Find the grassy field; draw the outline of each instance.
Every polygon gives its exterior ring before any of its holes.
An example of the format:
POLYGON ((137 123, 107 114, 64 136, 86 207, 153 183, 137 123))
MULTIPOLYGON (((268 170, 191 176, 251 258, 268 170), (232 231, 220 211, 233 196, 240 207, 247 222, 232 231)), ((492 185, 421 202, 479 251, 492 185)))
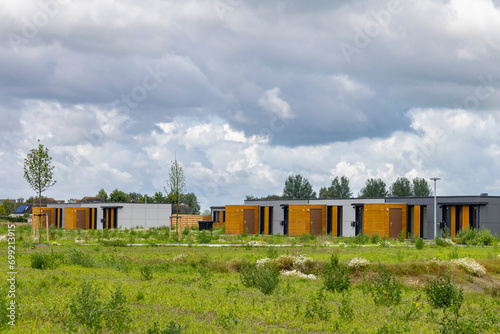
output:
MULTIPOLYGON (((500 333, 500 250, 496 239, 491 246, 438 246, 428 243, 419 251, 413 243, 363 238, 302 237, 292 238, 281 236, 225 236, 220 229, 211 234, 190 230, 183 231, 183 241, 170 243, 167 230, 73 231, 51 230, 50 247, 33 247, 30 226, 18 225, 16 229, 16 327, 3 325, 3 330, 10 333, 85 333, 89 332, 120 333, 331 333, 500 333), (333 292, 325 284, 335 276, 339 284, 348 282, 349 288, 343 292, 333 292), (474 259, 471 263, 485 270, 483 274, 460 262, 463 258, 474 259), (429 288, 439 275, 441 286, 449 289, 431 292, 429 288), (435 300, 442 301, 451 296, 454 302, 441 308, 435 300), (221 244, 227 247, 207 247, 199 244, 221 244), (448 284, 444 278, 448 272, 452 282, 448 284), (332 264, 332 256, 339 261, 337 266, 332 264), (142 244, 131 247, 126 244, 142 244)), ((0 245, 4 270, 0 274, 4 283, 8 281, 8 249, 5 236, 0 245)), ((0 316, 3 324, 9 321, 5 312, 9 285, 3 283, 0 316)), ((8 235, 7 226, 1 226, 0 235, 8 235)))

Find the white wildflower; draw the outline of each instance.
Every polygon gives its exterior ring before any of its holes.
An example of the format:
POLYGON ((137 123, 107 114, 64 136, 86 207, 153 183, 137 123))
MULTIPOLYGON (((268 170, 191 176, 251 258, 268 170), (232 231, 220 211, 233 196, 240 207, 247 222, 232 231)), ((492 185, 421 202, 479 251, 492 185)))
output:
POLYGON ((358 269, 365 266, 370 265, 370 261, 366 259, 355 257, 357 258, 353 258, 348 264, 347 267, 354 269, 358 269))
POLYGON ((263 258, 256 261, 257 266, 261 266, 269 262, 271 260, 268 258, 263 258))
POLYGON ((451 239, 447 238, 442 238, 442 239, 446 244, 451 245, 456 245, 451 239))
POLYGON ((457 260, 451 260, 451 262, 459 266, 469 273, 475 275, 479 277, 485 274, 486 270, 481 264, 477 263, 474 259, 469 258, 465 257, 467 258, 455 259, 457 260))
POLYGON ((185 262, 187 257, 186 254, 182 253, 177 255, 173 258, 173 262, 185 262))
POLYGON ((248 242, 247 245, 248 246, 254 247, 258 246, 262 246, 263 242, 263 241, 252 240, 248 242))
POLYGON ((299 271, 294 269, 295 270, 288 271, 286 270, 280 271, 280 274, 284 276, 292 277, 296 277, 304 279, 315 280, 316 280, 316 276, 312 274, 307 275, 299 271))

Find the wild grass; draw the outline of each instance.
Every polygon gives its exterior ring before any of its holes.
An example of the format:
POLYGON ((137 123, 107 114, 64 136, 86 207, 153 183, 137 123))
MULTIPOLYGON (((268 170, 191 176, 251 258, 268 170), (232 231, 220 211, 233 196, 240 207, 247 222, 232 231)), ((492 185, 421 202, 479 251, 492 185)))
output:
MULTIPOLYGON (((245 239, 213 233, 215 239, 224 238, 227 243, 247 243, 251 240, 264 241, 263 246, 251 247, 192 247, 152 246, 126 247, 105 246, 97 240, 101 231, 82 232, 60 230, 62 234, 51 247, 38 248, 25 241, 19 241, 16 250, 18 313, 17 327, 8 333, 64 333, 70 329, 76 332, 90 332, 96 328, 101 332, 160 333, 170 330, 182 333, 265 333, 300 332, 378 333, 389 332, 425 333, 451 330, 464 326, 480 332, 500 332, 500 250, 498 246, 439 247, 428 244, 421 250, 391 242, 391 247, 377 247, 379 240, 370 247, 361 247, 346 239, 348 246, 323 245, 326 241, 338 245, 339 240, 325 236, 318 237, 308 245, 303 246, 300 240, 281 236, 249 236, 245 239), (317 276, 316 281, 278 275, 273 270, 260 276, 276 278, 279 283, 267 294, 254 285, 246 287, 242 282, 242 268, 245 263, 254 264, 266 257, 280 268, 301 269, 317 276), (450 312, 449 308, 436 308, 427 293, 426 286, 448 271, 451 284, 463 290, 463 299, 459 313, 450 312), (450 260, 472 258, 486 269, 486 274, 471 281, 470 274, 450 260), (384 298, 384 288, 398 289, 398 295, 386 297, 390 302, 376 304, 373 293, 366 293, 371 281, 384 298), (347 288, 341 293, 331 293, 325 289, 325 271, 335 281, 344 282, 347 288), (348 265, 354 258, 364 258, 372 264, 345 271, 348 265), (31 261, 39 256, 56 264, 32 268, 31 261), (112 310, 95 319, 83 312, 95 310, 112 310), (89 236, 88 246, 78 246, 74 239, 89 236), (297 246, 269 247, 268 244, 292 245, 294 239, 297 246), (388 272, 383 274, 378 263, 388 272), (337 272, 331 268, 343 268, 337 272)), ((119 230, 108 232, 108 237, 128 240, 131 236, 148 235, 147 240, 162 244, 158 238, 167 236, 164 230, 154 231, 119 230)), ((182 236, 195 242, 199 231, 189 230, 189 234, 182 236)), ((7 258, 7 245, 3 242, 0 246, 0 258, 7 258)), ((29 229, 19 235, 30 241, 29 229)), ((8 275, 4 270, 0 276, 4 283, 8 275)))

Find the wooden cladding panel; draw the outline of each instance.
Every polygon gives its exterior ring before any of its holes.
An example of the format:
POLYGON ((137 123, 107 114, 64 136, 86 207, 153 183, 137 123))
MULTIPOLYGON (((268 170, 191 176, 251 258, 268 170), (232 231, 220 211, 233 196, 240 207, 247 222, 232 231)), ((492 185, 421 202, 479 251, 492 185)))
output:
POLYGON ((288 236, 299 236, 305 233, 311 234, 311 210, 321 209, 321 231, 319 231, 319 234, 323 234, 326 229, 326 205, 289 205, 289 225, 288 236))
POLYGON ((259 206, 234 205, 226 206, 226 215, 225 230, 226 234, 239 235, 243 234, 244 230, 244 210, 254 210, 254 221, 255 231, 258 231, 259 206))
POLYGON ((417 205, 414 207, 413 213, 414 211, 414 217, 413 222, 414 224, 413 229, 414 233, 413 233, 415 238, 420 237, 421 237, 420 225, 421 217, 421 206, 417 205))
POLYGON ((402 209, 402 229, 407 230, 407 204, 364 204, 363 221, 363 233, 371 236, 375 234, 389 238, 390 234, 390 215, 389 213, 391 208, 395 209, 399 208, 402 209))
POLYGON ((470 208, 468 205, 464 205, 462 210, 463 210, 462 214, 463 214, 462 226, 463 230, 467 230, 469 229, 470 213, 470 208))
POLYGON ((333 206, 331 212, 331 232, 332 236, 338 236, 338 232, 337 228, 338 224, 338 208, 337 206, 333 206))
POLYGON ((269 207, 265 207, 264 210, 264 234, 267 235, 269 234, 269 225, 272 224, 272 220, 270 223, 269 218, 269 207))

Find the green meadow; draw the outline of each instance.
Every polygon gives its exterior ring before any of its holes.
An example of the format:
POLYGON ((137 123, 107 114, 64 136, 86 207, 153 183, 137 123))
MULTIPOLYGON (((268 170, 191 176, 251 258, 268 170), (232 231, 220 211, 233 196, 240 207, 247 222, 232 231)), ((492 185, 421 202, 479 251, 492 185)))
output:
MULTIPOLYGON (((9 288, 8 243, 5 237, 0 241, 0 249, 2 256, 0 314, 3 332, 15 333, 335 333, 500 333, 500 250, 497 237, 487 241, 487 245, 457 244, 466 240, 454 239, 454 245, 446 242, 426 243, 418 250, 414 240, 386 240, 375 237, 335 238, 328 236, 226 236, 221 228, 210 233, 185 229, 180 242, 176 234, 170 238, 168 229, 144 230, 76 231, 50 230, 49 246, 32 244, 32 227, 20 224, 15 229, 16 241, 15 328, 8 324, 9 288)), ((0 227, 0 236, 7 236, 8 230, 6 225, 0 227)))

